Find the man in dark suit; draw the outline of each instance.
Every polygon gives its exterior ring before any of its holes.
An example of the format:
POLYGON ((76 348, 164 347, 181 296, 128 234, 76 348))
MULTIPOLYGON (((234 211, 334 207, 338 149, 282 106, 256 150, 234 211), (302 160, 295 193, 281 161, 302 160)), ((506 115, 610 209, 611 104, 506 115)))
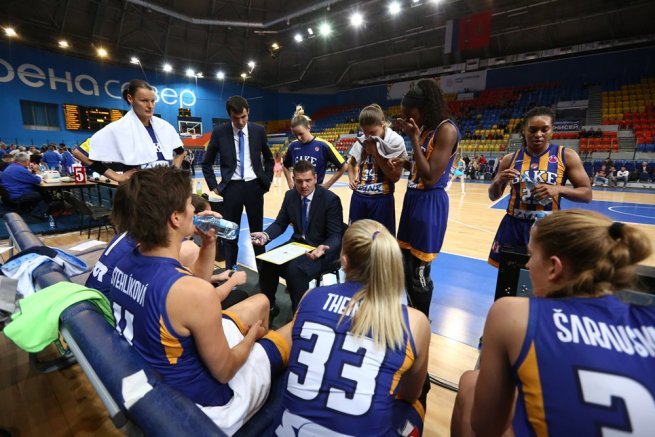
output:
MULTIPOLYGON (((274 161, 268 145, 265 129, 260 125, 248 122, 249 106, 247 100, 240 96, 231 96, 226 103, 226 110, 232 122, 214 128, 202 165, 202 170, 209 189, 224 197, 222 214, 225 219, 239 224, 244 206, 246 210, 250 231, 261 231, 263 227, 263 194, 268 191, 272 181, 274 161), (218 153, 220 157, 221 181, 218 185, 212 166, 218 153)), ((226 268, 237 265, 238 247, 238 237, 234 240, 226 240, 226 268)), ((255 255, 265 251, 263 246, 255 246, 255 255)))
POLYGON ((292 302, 292 311, 296 310, 300 300, 309 287, 309 282, 321 273, 329 270, 340 255, 341 243, 344 227, 341 201, 337 195, 317 184, 317 178, 314 167, 310 162, 302 160, 295 164, 293 169, 294 189, 287 191, 276 220, 263 232, 252 232, 251 238, 255 247, 264 245, 282 234, 290 223, 295 231, 290 240, 317 247, 313 251, 279 266, 268 262, 262 262, 259 271, 259 280, 262 291, 267 295, 271 303, 272 316, 276 316, 275 295, 280 275, 286 279, 292 302))

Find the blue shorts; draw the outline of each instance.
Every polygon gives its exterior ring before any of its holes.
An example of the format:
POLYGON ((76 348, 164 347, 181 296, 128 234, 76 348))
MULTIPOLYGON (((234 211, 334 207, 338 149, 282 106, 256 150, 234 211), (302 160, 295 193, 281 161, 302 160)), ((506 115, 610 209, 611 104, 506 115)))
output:
POLYGON ((413 437, 418 437, 422 435, 424 422, 425 413, 423 407, 419 401, 415 401, 413 405, 401 400, 395 400, 393 407, 392 419, 393 427, 396 431, 398 436, 413 437))
POLYGON ((460 177, 464 176, 464 172, 461 170, 458 169, 454 171, 453 176, 456 177, 460 177))
POLYGON ((395 212, 395 203, 393 194, 379 195, 367 195, 359 193, 355 191, 352 195, 350 206, 349 219, 350 224, 358 220, 365 219, 375 220, 385 226, 394 237, 396 233, 395 212))
POLYGON ((508 214, 506 214, 502 220, 497 231, 489 256, 488 263, 498 268, 501 260, 500 250, 504 245, 521 246, 527 247, 529 240, 531 228, 534 222, 533 220, 518 219, 508 214))
POLYGON ((408 189, 404 199, 402 212, 398 229, 398 241, 401 248, 410 250, 413 256, 425 262, 431 262, 440 251, 443 243, 447 225, 449 209, 449 199, 447 193, 441 188, 429 190, 408 189))

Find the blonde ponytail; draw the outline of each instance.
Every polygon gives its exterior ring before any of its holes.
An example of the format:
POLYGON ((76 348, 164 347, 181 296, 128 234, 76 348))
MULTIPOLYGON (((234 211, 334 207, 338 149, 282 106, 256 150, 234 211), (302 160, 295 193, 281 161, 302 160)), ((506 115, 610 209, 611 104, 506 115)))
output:
POLYGON ((544 256, 559 256, 571 270, 573 278, 565 288, 554 294, 554 296, 593 295, 602 292, 610 292, 629 287, 633 284, 635 265, 648 257, 651 252, 651 244, 647 236, 635 226, 612 221, 603 215, 594 212, 575 209, 553 213, 535 224, 531 239, 542 249, 544 256))
POLYGON ((366 219, 357 221, 349 227, 344 236, 342 250, 348 261, 346 280, 362 283, 362 287, 348 304, 344 314, 353 314, 350 332, 356 336, 370 336, 376 345, 394 349, 400 349, 406 347, 403 343, 404 333, 408 331, 403 315, 401 301, 404 285, 404 276, 401 252, 396 240, 383 225, 375 221, 366 219))
POLYGON ((377 104, 371 104, 362 109, 359 115, 359 124, 363 127, 383 125, 385 128, 391 125, 386 121, 386 117, 381 107, 377 104))
POLYGON ((304 109, 301 105, 297 105, 293 116, 291 122, 291 128, 301 125, 309 129, 312 121, 311 118, 306 115, 304 109))

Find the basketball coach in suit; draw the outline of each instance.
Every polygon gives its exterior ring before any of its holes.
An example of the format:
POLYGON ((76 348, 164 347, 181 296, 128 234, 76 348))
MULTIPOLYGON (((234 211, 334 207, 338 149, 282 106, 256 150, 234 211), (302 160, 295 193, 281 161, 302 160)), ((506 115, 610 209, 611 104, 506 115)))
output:
POLYGON ((314 166, 309 161, 301 160, 295 164, 293 169, 294 189, 287 191, 276 220, 263 232, 250 233, 254 246, 264 245, 285 232, 290 223, 293 227, 293 234, 289 242, 300 242, 317 248, 280 266, 267 262, 261 262, 259 273, 259 281, 262 291, 268 296, 271 303, 271 317, 277 315, 278 310, 275 304, 275 296, 280 276, 285 277, 291 298, 293 312, 295 312, 302 297, 309 287, 309 282, 322 273, 328 271, 340 256, 341 244, 344 228, 342 207, 340 199, 337 195, 317 184, 317 178, 314 166))
MULTIPOLYGON (((202 170, 209 189, 223 197, 223 218, 239 224, 244 206, 245 207, 250 231, 261 231, 263 227, 263 199, 272 182, 274 161, 268 145, 265 129, 260 125, 248 122, 249 108, 247 100, 240 96, 232 96, 227 99, 226 108, 231 122, 218 126, 213 130, 202 165, 202 170), (217 183, 212 166, 218 153, 220 157, 221 182, 217 183)), ((238 247, 238 235, 236 240, 226 240, 226 268, 237 265, 238 247)), ((260 246, 254 246, 256 256, 266 250, 260 246)))

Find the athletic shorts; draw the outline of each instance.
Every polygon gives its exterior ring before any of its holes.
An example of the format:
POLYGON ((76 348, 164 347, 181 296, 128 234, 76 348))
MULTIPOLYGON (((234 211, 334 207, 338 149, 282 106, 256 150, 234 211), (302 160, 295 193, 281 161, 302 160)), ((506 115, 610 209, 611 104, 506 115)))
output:
POLYGON ((520 246, 527 247, 529 240, 531 228, 534 222, 533 220, 518 219, 508 214, 506 214, 502 220, 497 231, 489 256, 488 263, 495 267, 499 267, 501 259, 500 249, 505 245, 520 246))
POLYGON ((351 224, 362 219, 369 219, 377 221, 387 228, 394 237, 396 233, 395 214, 395 203, 393 194, 379 195, 369 195, 353 192, 351 199, 349 214, 349 220, 351 224))

